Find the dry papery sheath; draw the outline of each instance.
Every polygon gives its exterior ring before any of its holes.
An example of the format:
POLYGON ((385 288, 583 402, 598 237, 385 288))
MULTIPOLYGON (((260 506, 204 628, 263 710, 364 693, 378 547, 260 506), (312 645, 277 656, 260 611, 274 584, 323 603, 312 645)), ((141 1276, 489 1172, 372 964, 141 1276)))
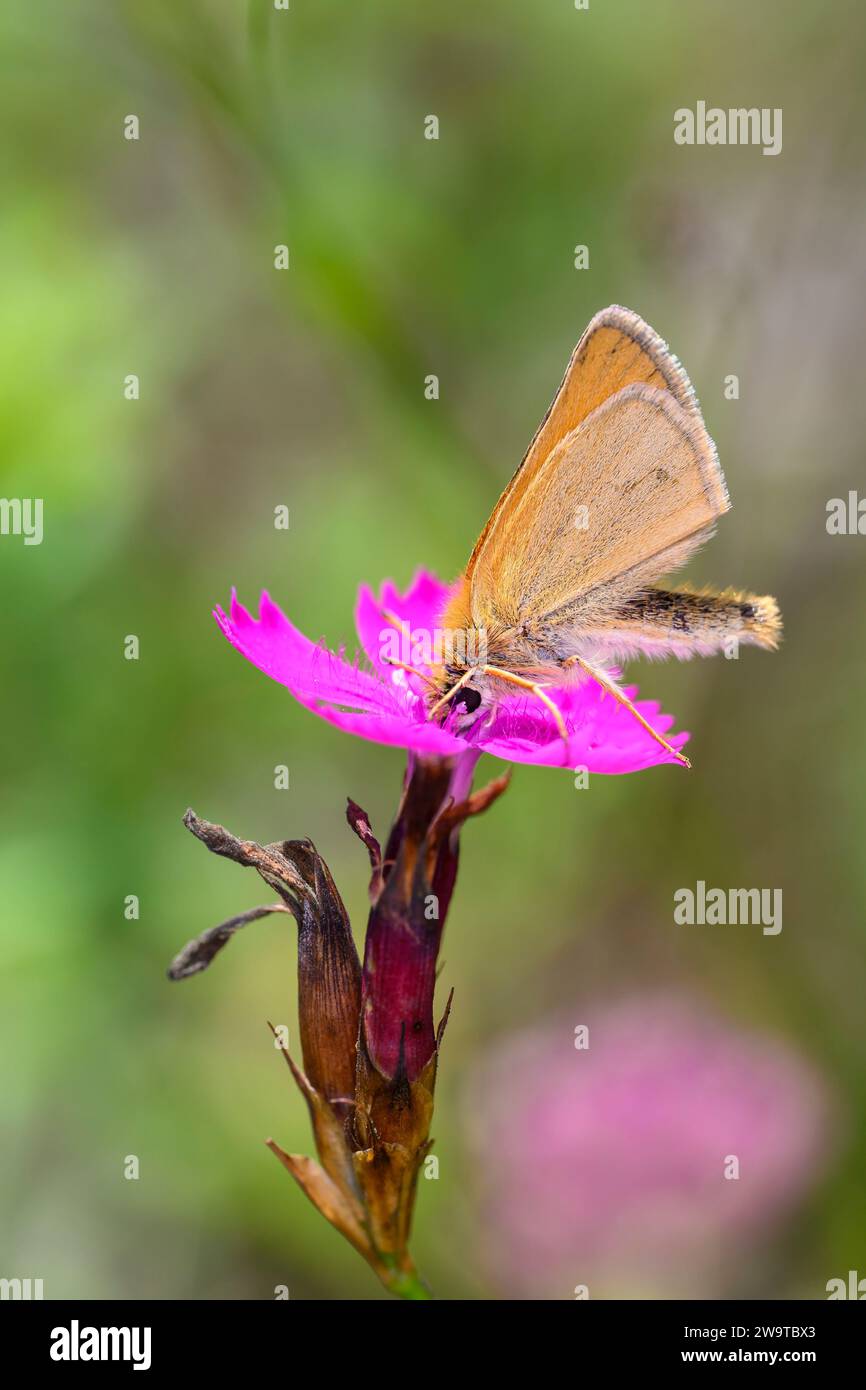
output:
POLYGON ((364 811, 350 799, 346 819, 367 848, 371 864, 370 905, 363 964, 359 961, 347 912, 326 864, 309 840, 290 840, 264 845, 242 839, 188 811, 184 823, 211 851, 257 871, 281 901, 239 914, 191 941, 172 962, 168 977, 179 981, 204 970, 240 927, 274 913, 291 913, 297 922, 299 1017, 303 1070, 284 1047, 284 1056, 309 1109, 318 1159, 286 1152, 271 1138, 266 1142, 322 1214, 352 1243, 390 1291, 408 1300, 431 1297, 413 1266, 408 1244, 418 1174, 429 1147, 435 1082, 450 999, 436 1027, 433 1020, 437 954, 457 874, 459 829, 466 819, 486 809, 507 788, 507 774, 472 794, 469 789, 477 753, 450 758, 410 756, 400 805, 383 854, 364 811))

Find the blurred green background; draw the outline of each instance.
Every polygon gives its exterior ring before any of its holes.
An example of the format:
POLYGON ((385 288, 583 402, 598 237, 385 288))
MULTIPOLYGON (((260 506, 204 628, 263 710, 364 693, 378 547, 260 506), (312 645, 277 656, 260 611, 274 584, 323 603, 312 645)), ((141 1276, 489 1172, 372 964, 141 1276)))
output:
POLYGON ((866 1265, 864 928, 863 537, 826 534, 825 503, 863 482, 864 8, 853 3, 596 0, 580 13, 567 0, 349 4, 138 0, 6 0, 1 15, 0 442, 3 496, 44 497, 44 544, 0 539, 3 627, 1 1274, 44 1278, 46 1297, 270 1298, 277 1283, 299 1298, 383 1298, 366 1268, 296 1190, 261 1140, 309 1153, 308 1118, 265 1029, 265 1018, 295 1026, 293 935, 281 918, 251 927, 204 978, 169 986, 164 966, 190 935, 268 897, 252 875, 207 854, 180 825, 186 807, 259 841, 310 835, 328 861, 361 937, 368 865, 342 814, 349 793, 384 834, 400 792, 403 754, 355 741, 318 721, 228 648, 209 616, 234 583, 250 605, 265 586, 306 633, 353 645, 352 608, 358 582, 407 581, 420 563, 453 578, 539 421, 585 322, 609 301, 633 306, 671 343, 692 376, 726 472, 735 507, 687 577, 778 594, 787 629, 781 653, 630 671, 692 733, 690 775, 668 767, 575 789, 570 775, 519 767, 506 799, 464 832, 461 877, 446 932, 442 986, 457 987, 434 1123, 441 1178, 421 1184, 413 1250, 441 1297, 491 1296, 460 1104, 465 1076, 500 1035, 591 997, 649 983, 693 989, 731 1020, 784 1037, 825 1076, 839 1116, 821 1183, 757 1259, 752 1291, 776 1297, 823 1297, 827 1278, 866 1265), (784 888, 784 931, 674 927, 672 892, 694 882, 784 888), (673 111, 697 102, 784 108, 784 151, 675 146, 673 111), (289 244, 290 270, 273 269, 275 244, 289 244), (123 139, 125 115, 139 115, 141 139, 123 139), (575 244, 589 245, 590 269, 573 269, 575 244), (140 375, 140 400, 124 399, 126 374, 140 375), (126 634, 140 637, 140 660, 123 659, 126 634), (424 399, 426 374, 440 376, 440 400, 424 399), (290 531, 273 528, 276 505, 290 507, 290 531), (285 763, 291 789, 274 790, 274 765, 285 763), (140 896, 140 920, 124 919, 126 895, 140 896), (440 140, 423 139, 429 113, 440 117, 440 140), (740 400, 723 396, 728 373, 740 377, 740 400), (129 1154, 141 1160, 137 1183, 122 1175, 129 1154))

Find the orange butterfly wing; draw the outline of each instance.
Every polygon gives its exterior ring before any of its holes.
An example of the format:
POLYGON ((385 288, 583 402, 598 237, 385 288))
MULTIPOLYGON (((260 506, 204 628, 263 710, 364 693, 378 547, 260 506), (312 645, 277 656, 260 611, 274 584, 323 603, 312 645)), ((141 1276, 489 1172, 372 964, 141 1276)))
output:
POLYGON ((616 304, 599 312, 588 325, 573 352, 561 384, 522 461, 498 501, 473 550, 464 577, 470 580, 485 542, 505 507, 515 507, 539 468, 559 442, 603 402, 627 385, 643 383, 669 391, 683 409, 701 419, 698 403, 686 373, 659 335, 634 312, 616 304))
POLYGON ((708 537, 716 520, 728 507, 727 494, 714 447, 698 414, 684 409, 669 391, 638 382, 621 389, 590 413, 575 430, 564 436, 515 496, 506 498, 478 556, 469 587, 472 616, 476 626, 522 630, 527 639, 559 651, 565 629, 589 629, 604 623, 621 602, 677 567, 708 537))

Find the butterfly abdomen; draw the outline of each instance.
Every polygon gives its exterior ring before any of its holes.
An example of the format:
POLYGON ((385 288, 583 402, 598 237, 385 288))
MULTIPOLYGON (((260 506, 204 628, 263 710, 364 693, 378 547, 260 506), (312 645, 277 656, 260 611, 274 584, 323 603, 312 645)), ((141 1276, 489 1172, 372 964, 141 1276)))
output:
POLYGON ((782 627, 781 618, 775 599, 732 589, 718 593, 681 588, 672 590, 650 589, 628 600, 614 617, 611 626, 626 633, 640 631, 639 645, 647 644, 651 656, 653 644, 670 645, 674 652, 678 643, 691 644, 699 651, 719 651, 727 641, 733 640, 773 650, 779 645, 782 627))

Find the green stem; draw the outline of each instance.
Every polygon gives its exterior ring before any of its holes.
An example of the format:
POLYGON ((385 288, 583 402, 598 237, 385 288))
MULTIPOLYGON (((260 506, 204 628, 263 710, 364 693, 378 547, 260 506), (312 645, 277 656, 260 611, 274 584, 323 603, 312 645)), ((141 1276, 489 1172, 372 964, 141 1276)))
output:
POLYGON ((394 1275, 388 1282, 387 1286, 392 1294, 404 1300, 415 1301, 431 1301, 434 1295, 416 1272, 401 1272, 394 1275))
POLYGON ((385 1258, 385 1271, 380 1271, 380 1277, 387 1290, 398 1298, 408 1301, 431 1301, 434 1295, 412 1265, 408 1268, 400 1268, 390 1259, 385 1258))

